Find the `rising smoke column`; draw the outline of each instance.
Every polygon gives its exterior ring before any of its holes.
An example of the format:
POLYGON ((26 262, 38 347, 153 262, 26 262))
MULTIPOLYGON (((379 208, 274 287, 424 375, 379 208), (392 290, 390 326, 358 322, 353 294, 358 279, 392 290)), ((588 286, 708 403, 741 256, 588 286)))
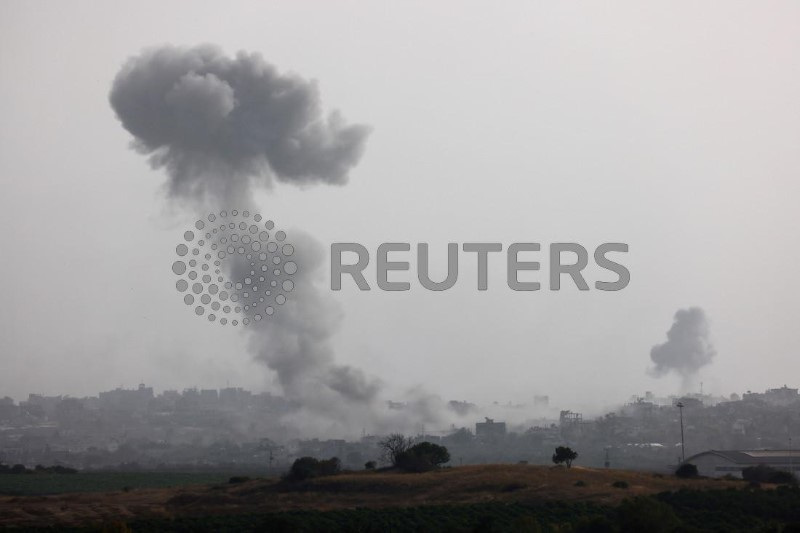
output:
MULTIPOLYGON (((148 157, 152 167, 167 170, 167 196, 175 202, 195 210, 195 216, 232 208, 257 210, 252 197, 254 187, 270 187, 274 180, 302 185, 321 183, 341 185, 347 182, 348 171, 358 163, 370 130, 364 125, 348 125, 337 112, 322 116, 316 84, 293 75, 282 74, 256 54, 239 53, 232 59, 215 46, 208 45, 191 48, 165 47, 150 49, 128 60, 113 82, 109 100, 124 128, 134 136, 133 148, 148 157)), ((250 327, 249 345, 254 355, 276 372, 284 393, 302 412, 306 428, 319 430, 321 421, 338 421, 340 431, 358 417, 363 422, 378 393, 379 385, 355 368, 335 364, 331 338, 339 327, 342 311, 326 292, 317 289, 315 277, 324 259, 323 247, 311 237, 295 230, 290 233, 300 268, 295 277, 296 288, 274 316, 250 327)), ((238 257, 229 263, 229 279, 240 279, 249 266, 238 257)))
POLYGON ((687 390, 693 377, 701 367, 711 363, 716 351, 710 340, 709 325, 704 311, 698 307, 692 307, 688 309, 681 309, 676 312, 673 323, 667 334, 667 341, 652 348, 650 354, 651 359, 655 365, 650 371, 653 376, 660 377, 674 371, 683 378, 683 387, 687 390))
MULTIPOLYGON (((366 423, 373 428, 381 425, 376 411, 380 382, 366 377, 361 370, 348 366, 335 364, 331 337, 339 328, 343 313, 336 301, 325 291, 317 288, 316 282, 325 258, 323 247, 309 235, 298 230, 291 230, 290 236, 295 249, 294 259, 300 267, 294 276, 295 286, 285 303, 270 318, 259 321, 253 320, 256 310, 252 308, 244 313, 251 318, 249 348, 258 360, 263 361, 276 373, 286 398, 295 403, 295 409, 291 416, 291 426, 304 435, 320 434, 344 436, 361 430, 366 423)), ((250 274, 250 262, 237 255, 234 259, 231 275, 232 279, 242 279, 250 274)), ((272 280, 271 272, 263 272, 268 282, 272 280)))

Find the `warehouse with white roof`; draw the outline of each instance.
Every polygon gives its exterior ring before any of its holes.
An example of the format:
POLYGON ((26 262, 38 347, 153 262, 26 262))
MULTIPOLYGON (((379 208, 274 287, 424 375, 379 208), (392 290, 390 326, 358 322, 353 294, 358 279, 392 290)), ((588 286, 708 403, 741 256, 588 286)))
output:
POLYGON ((686 463, 697 465, 699 475, 711 477, 720 477, 730 474, 741 478, 743 468, 765 465, 775 469, 793 472, 800 472, 800 450, 711 450, 694 455, 686 459, 686 463))

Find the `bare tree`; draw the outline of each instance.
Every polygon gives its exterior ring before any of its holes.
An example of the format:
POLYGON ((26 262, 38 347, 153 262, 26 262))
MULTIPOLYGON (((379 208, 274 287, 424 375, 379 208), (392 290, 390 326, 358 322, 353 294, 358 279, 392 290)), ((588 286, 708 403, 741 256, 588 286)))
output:
POLYGON ((392 434, 377 442, 381 452, 381 457, 385 462, 389 462, 393 465, 397 465, 397 457, 402 453, 408 450, 413 444, 413 438, 405 436, 401 434, 392 434))

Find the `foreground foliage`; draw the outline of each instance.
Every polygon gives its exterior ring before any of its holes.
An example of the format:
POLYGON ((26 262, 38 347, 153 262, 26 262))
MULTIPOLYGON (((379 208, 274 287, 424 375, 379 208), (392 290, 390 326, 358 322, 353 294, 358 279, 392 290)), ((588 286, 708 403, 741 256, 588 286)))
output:
POLYGON ((450 461, 450 455, 446 447, 428 442, 421 442, 412 446, 407 450, 397 455, 396 462, 397 467, 409 472, 423 472, 433 470, 450 461))
POLYGON ((309 456, 296 459, 284 479, 291 482, 302 481, 317 477, 336 475, 341 471, 341 462, 336 456, 326 460, 320 460, 309 456))
MULTIPOLYGON (((248 514, 170 519, 138 520, 113 525, 112 531, 163 531, 178 532, 201 531, 341 532, 350 531, 372 532, 387 531, 476 532, 536 532, 583 533, 644 531, 653 533, 754 532, 788 533, 800 530, 800 489, 793 487, 780 487, 774 490, 749 489, 701 490, 684 490, 628 499, 617 507, 584 502, 494 503, 375 509, 348 509, 332 511, 294 511, 265 514, 248 514)), ((88 529, 72 531, 93 531, 88 529)))

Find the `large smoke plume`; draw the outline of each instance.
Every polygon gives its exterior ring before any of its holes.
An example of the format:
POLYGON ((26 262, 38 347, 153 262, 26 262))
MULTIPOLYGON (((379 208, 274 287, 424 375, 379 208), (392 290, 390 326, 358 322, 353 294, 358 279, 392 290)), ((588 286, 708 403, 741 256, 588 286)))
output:
MULTIPOLYGON (((198 210, 249 209, 258 212, 252 198, 254 186, 270 187, 274 180, 302 185, 314 183, 343 184, 363 152, 370 128, 362 125, 347 125, 338 113, 322 116, 316 84, 293 75, 282 74, 256 54, 239 53, 234 59, 226 56, 216 47, 207 45, 193 48, 164 47, 147 50, 127 62, 114 80, 109 100, 124 128, 134 136, 133 148, 148 156, 152 167, 165 169, 168 176, 168 198, 198 210)), ((331 339, 340 324, 342 311, 329 294, 317 288, 316 277, 325 257, 320 244, 296 229, 289 232, 300 268, 291 297, 273 316, 250 327, 250 348, 254 355, 275 371, 286 397, 298 407, 293 417, 295 429, 339 433, 371 423, 375 429, 398 422, 373 415, 380 384, 353 367, 335 364, 331 339)), ((241 279, 250 267, 242 260, 232 260, 227 266, 230 279, 241 279)), ((431 421, 432 416, 424 415, 421 422, 431 421)))
POLYGON ((681 309, 676 312, 673 323, 667 334, 667 341, 652 348, 650 354, 651 359, 655 365, 649 372, 658 378, 673 371, 682 377, 684 389, 688 388, 694 375, 704 366, 712 362, 716 352, 710 340, 709 324, 704 311, 698 307, 692 307, 688 309, 681 309))
POLYGON ((205 45, 192 48, 166 46, 150 49, 128 60, 113 82, 110 102, 125 129, 133 135, 135 149, 148 156, 154 168, 166 168, 169 177, 168 190, 174 198, 204 202, 216 208, 219 204, 245 206, 250 202, 250 189, 252 184, 271 185, 272 179, 299 184, 325 183, 346 184, 349 170, 360 160, 370 128, 363 125, 347 125, 337 111, 323 117, 316 84, 294 75, 280 73, 259 55, 241 52, 234 58, 227 57, 217 46, 205 45))

